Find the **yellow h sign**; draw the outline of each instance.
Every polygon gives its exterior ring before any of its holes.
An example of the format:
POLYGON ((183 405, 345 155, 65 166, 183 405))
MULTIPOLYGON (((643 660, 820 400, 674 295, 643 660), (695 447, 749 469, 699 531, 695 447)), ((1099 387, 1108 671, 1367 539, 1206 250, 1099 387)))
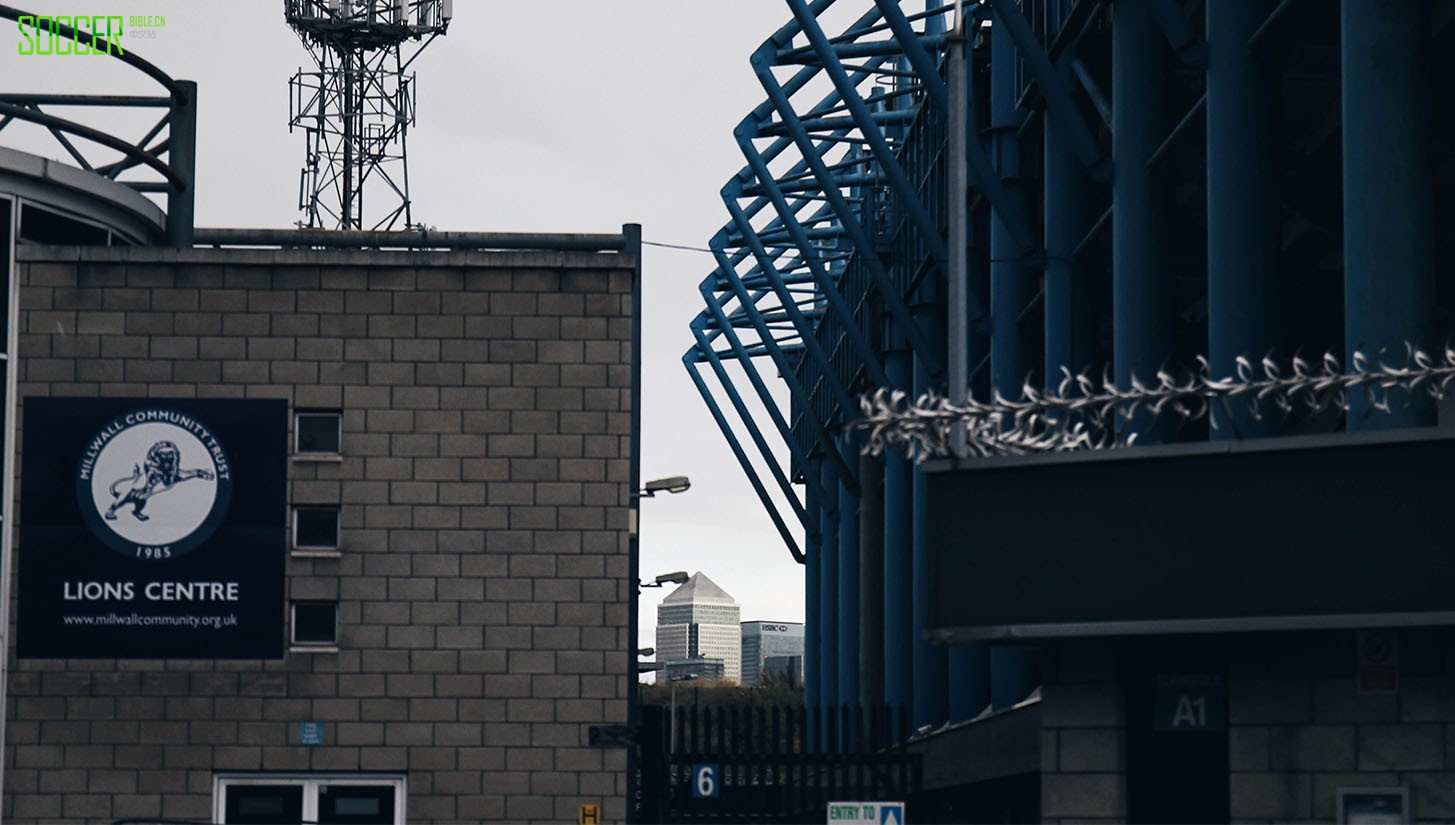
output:
POLYGON ((592 803, 580 804, 578 819, 578 825, 600 825, 600 805, 592 803))

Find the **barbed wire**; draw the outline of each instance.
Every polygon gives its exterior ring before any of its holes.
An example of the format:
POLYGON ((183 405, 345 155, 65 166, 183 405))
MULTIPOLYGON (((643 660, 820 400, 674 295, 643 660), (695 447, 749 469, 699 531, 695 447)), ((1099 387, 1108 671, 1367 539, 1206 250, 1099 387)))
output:
POLYGON ((1286 418, 1296 412, 1315 414, 1334 409, 1348 412, 1351 394, 1361 393, 1369 407, 1389 414, 1392 390, 1442 399, 1455 383, 1455 347, 1446 347, 1438 357, 1406 344, 1404 365, 1393 365, 1356 351, 1347 370, 1333 354, 1325 354, 1318 366, 1295 356, 1286 370, 1267 356, 1256 367, 1248 358, 1238 357, 1234 376, 1212 379, 1208 362, 1199 355, 1197 372, 1183 379, 1161 370, 1149 385, 1132 376, 1129 387, 1121 390, 1106 373, 1100 382, 1063 369, 1063 378, 1054 391, 1025 384, 1020 400, 1008 400, 996 392, 988 403, 970 399, 958 404, 933 392, 912 400, 907 392, 883 388, 860 396, 862 418, 847 425, 848 429, 867 431, 864 452, 875 456, 894 446, 913 452, 918 461, 952 455, 963 428, 964 456, 974 457, 1107 449, 1132 445, 1137 434, 1118 422, 1144 422, 1171 415, 1181 424, 1206 419, 1214 430, 1221 426, 1215 409, 1231 422, 1241 409, 1251 420, 1260 421, 1275 410, 1286 418))

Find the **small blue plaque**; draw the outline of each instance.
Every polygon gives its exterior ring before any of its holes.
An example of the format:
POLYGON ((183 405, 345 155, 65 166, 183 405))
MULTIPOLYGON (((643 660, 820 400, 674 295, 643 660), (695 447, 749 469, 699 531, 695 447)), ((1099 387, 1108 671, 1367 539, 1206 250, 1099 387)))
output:
POLYGON ((301 745, 315 746, 324 744, 325 730, 325 723, 308 721, 298 723, 298 740, 301 745))

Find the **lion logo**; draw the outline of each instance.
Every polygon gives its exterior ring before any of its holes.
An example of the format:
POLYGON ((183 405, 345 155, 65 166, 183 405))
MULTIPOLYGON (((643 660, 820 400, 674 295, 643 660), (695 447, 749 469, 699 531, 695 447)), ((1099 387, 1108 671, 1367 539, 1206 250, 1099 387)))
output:
POLYGON ((176 444, 165 439, 157 442, 147 451, 144 464, 134 465, 131 476, 118 479, 108 487, 113 500, 103 517, 108 520, 116 520, 118 510, 129 504, 132 508, 132 514, 137 520, 146 521, 150 518, 142 511, 152 497, 170 490, 181 482, 192 479, 211 480, 215 477, 212 471, 205 469, 184 469, 180 467, 181 453, 176 444))
POLYGON ((227 449, 199 418, 168 406, 140 406, 110 417, 85 444, 76 470, 77 501, 83 522, 102 543, 125 557, 147 561, 177 558, 203 545, 221 524, 229 509, 233 480, 227 449))

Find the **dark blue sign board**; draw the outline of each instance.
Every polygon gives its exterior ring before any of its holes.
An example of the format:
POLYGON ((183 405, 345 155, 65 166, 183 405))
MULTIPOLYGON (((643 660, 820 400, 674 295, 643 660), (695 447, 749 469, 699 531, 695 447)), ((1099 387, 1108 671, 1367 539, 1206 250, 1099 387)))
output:
POLYGON ((973 460, 928 472, 931 521, 931 633, 943 642, 1014 638, 1368 626, 1374 616, 1383 626, 1447 623, 1455 616, 1455 533, 1450 529, 1448 491, 1441 481, 1455 463, 1455 440, 1440 430, 1409 431, 1132 448, 1048 457, 973 460))
POLYGON ((718 798, 720 789, 719 768, 718 763, 698 763, 691 766, 691 790, 693 798, 718 798))
POLYGON ((298 741, 300 745, 314 746, 323 745, 325 738, 325 722, 308 721, 298 723, 298 741))
POLYGON ((24 402, 20 527, 17 650, 19 658, 103 658, 274 659, 283 657, 286 514, 287 405, 281 400, 26 398, 24 402))

